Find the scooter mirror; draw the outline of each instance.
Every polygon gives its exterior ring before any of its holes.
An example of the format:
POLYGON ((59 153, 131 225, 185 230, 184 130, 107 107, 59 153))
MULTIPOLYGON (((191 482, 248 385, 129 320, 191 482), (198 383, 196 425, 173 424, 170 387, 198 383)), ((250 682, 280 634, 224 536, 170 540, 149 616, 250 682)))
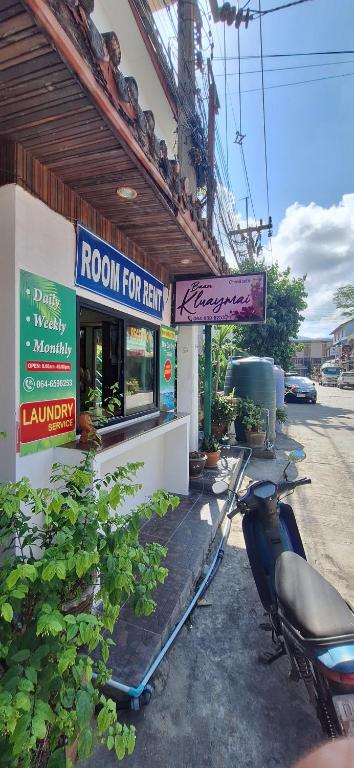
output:
POLYGON ((217 480, 212 486, 212 490, 215 495, 220 495, 227 491, 229 487, 228 483, 226 481, 222 480, 217 480))
POLYGON ((294 449, 289 455, 289 460, 294 462, 298 462, 302 461, 306 458, 306 454, 304 450, 302 449, 294 449))

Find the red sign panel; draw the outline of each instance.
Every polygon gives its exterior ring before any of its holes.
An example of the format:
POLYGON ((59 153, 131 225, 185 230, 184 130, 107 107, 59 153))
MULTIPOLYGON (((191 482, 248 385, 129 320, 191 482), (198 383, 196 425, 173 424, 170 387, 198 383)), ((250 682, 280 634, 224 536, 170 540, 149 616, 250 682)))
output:
POLYGON ((172 374, 172 365, 170 360, 168 358, 165 362, 164 367, 164 377, 167 382, 168 382, 171 380, 172 374))
POLYGON ((38 440, 53 437, 58 434, 62 434, 68 432, 72 432, 75 428, 75 398, 69 398, 65 399, 23 403, 20 408, 20 439, 21 443, 29 443, 38 440))
POLYGON ((26 370, 34 373, 37 372, 49 371, 50 372, 70 372, 72 369, 72 364, 59 361, 60 362, 52 361, 26 361, 26 370))

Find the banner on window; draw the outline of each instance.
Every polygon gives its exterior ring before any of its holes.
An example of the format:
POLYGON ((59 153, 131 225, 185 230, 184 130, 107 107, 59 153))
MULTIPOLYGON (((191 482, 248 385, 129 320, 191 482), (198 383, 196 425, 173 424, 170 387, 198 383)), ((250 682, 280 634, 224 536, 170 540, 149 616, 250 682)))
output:
POLYGON ((203 277, 176 281, 174 285, 173 310, 173 319, 176 324, 216 324, 220 323, 227 324, 264 323, 266 318, 266 273, 241 274, 218 277, 203 277))

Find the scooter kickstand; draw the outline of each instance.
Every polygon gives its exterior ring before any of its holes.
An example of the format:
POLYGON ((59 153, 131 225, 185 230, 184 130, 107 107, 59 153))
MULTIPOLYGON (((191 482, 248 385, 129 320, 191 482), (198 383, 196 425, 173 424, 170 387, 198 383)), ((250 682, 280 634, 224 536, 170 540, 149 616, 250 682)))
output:
POLYGON ((279 646, 277 652, 266 652, 258 654, 258 663, 265 665, 270 665, 286 654, 285 648, 283 646, 279 646))

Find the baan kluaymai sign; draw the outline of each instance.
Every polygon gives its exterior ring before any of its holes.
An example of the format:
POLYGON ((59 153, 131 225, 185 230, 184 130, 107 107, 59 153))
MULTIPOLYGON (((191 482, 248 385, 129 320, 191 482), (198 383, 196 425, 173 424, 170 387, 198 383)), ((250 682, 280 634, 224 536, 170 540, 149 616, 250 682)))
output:
POLYGON ((162 319, 163 309, 163 283, 112 246, 79 224, 77 230, 77 250, 75 280, 75 284, 97 294, 156 318, 162 319))
POLYGON ((76 430, 75 404, 76 400, 76 296, 75 291, 55 282, 21 270, 20 275, 20 427, 19 450, 21 456, 38 452, 64 443, 75 438, 76 430))
POLYGON ((266 318, 266 272, 240 275, 230 275, 219 277, 203 277, 176 281, 174 287, 174 323, 179 325, 184 324, 192 324, 264 323, 266 318))

